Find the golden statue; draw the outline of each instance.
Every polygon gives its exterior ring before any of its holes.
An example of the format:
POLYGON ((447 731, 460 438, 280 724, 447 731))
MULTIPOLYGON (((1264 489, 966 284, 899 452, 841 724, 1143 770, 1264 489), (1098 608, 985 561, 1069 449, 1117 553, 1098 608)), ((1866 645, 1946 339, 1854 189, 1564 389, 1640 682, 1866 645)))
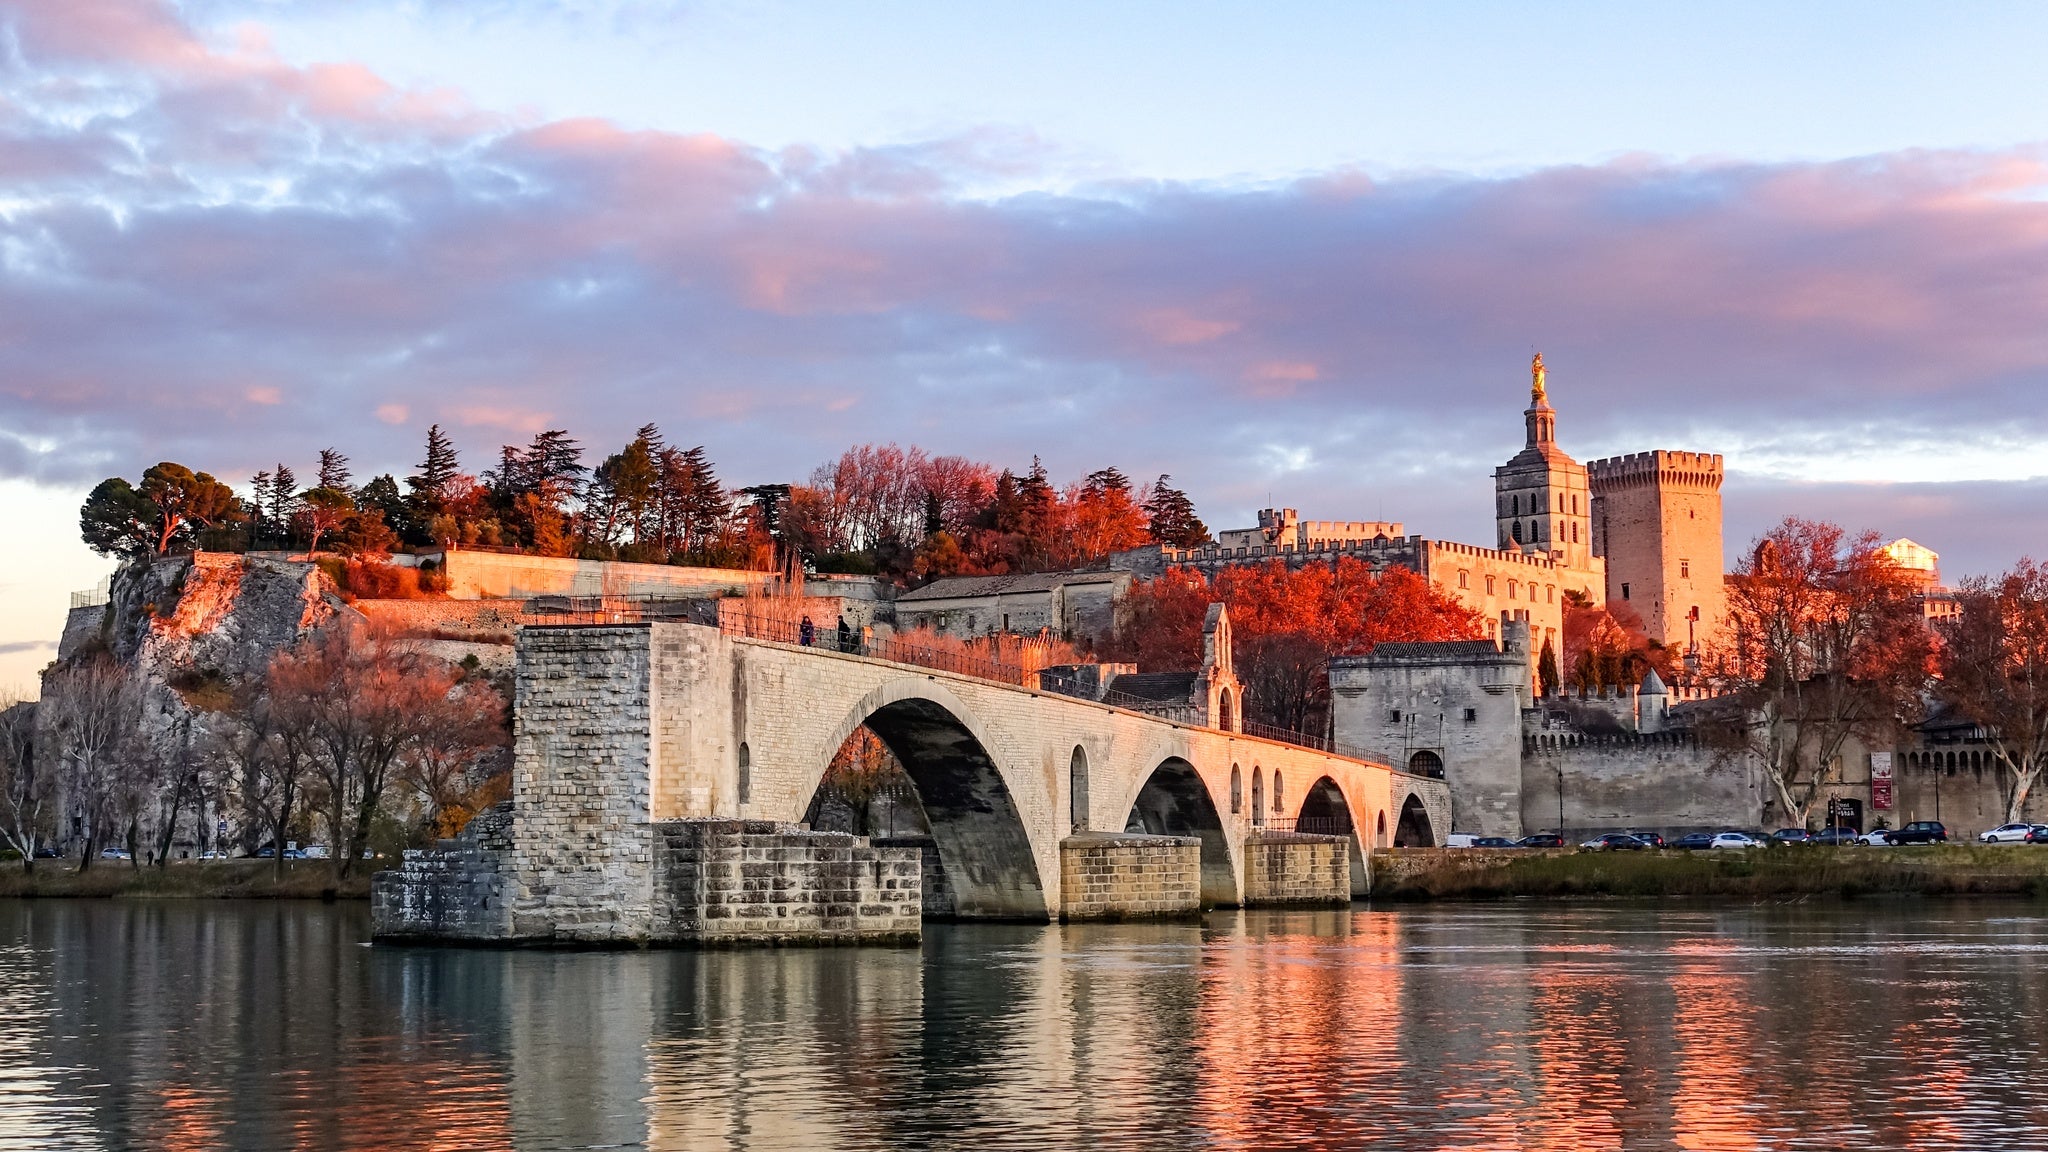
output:
POLYGON ((1546 385, 1546 372, 1541 353, 1539 352, 1534 355, 1532 362, 1532 403, 1537 404, 1545 403, 1547 398, 1546 385))

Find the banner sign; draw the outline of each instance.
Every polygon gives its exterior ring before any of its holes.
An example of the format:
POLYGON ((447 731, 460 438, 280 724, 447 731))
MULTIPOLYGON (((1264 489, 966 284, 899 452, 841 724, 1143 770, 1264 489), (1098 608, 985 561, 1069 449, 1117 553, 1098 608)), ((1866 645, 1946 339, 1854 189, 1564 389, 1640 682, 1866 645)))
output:
POLYGON ((1871 757, 1870 782, 1873 809, 1892 809, 1894 800, 1893 755, 1889 752, 1872 752, 1871 757))

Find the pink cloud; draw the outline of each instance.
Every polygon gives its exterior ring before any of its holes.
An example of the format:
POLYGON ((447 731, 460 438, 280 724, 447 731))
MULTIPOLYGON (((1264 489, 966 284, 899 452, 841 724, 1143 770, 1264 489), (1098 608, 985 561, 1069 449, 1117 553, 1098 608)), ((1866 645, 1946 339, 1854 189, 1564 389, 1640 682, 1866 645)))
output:
POLYGON ((850 441, 908 439, 1026 467, 1033 452, 1073 475, 1113 461, 1135 476, 1171 472, 1225 522, 1250 512, 1277 482, 1256 463, 1267 445, 1284 442, 1347 464, 1280 477, 1350 516, 1348 501, 1386 498, 1388 516, 1484 540, 1483 486, 1487 468, 1519 446, 1523 364, 1544 350, 1569 447, 1582 456, 1646 447, 1722 447, 1748 429, 1787 430, 1845 450, 1899 428, 1963 443, 1987 435, 2048 443, 2048 324, 2048 172, 2038 151, 1905 154, 1817 164, 1670 164, 1642 157, 1494 179, 1370 179, 1346 170, 1256 191, 1164 184, 980 200, 953 191, 982 172, 1028 173, 1036 142, 991 133, 857 152, 763 151, 722 136, 630 131, 597 119, 516 125, 441 93, 403 89, 351 63, 292 69, 257 36, 208 47, 159 2, 19 3, 5 16, 25 64, 0 76, 0 195, 30 205, 0 223, 0 427, 51 452, 0 445, 0 473, 90 482, 109 460, 183 458, 226 474, 338 442, 367 467, 401 469, 417 456, 415 415, 455 425, 472 468, 486 467, 496 442, 567 424, 598 453, 650 420, 709 450, 739 480, 797 477, 850 441), (136 104, 81 123, 10 97, 87 83, 128 83, 136 104))

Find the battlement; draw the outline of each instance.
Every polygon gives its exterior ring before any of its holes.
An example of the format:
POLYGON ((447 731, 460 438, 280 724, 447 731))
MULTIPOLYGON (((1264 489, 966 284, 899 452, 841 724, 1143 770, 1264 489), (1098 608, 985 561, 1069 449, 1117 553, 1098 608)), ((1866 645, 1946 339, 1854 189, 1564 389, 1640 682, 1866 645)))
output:
POLYGON ((1722 455, 1681 451, 1653 450, 1594 460, 1587 465, 1590 484, 1596 492, 1604 488, 1610 488, 1656 484, 1714 490, 1719 488, 1724 478, 1724 464, 1722 455))

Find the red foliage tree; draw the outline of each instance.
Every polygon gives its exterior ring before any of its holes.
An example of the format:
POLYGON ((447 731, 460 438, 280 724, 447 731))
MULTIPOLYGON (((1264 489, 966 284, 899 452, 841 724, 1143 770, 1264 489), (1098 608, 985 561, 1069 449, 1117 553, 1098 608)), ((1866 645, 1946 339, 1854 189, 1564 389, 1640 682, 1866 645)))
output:
POLYGON ((1376 574, 1362 561, 1342 556, 1335 565, 1317 563, 1291 569, 1278 559, 1262 566, 1224 567, 1212 581, 1193 569, 1173 569, 1157 580, 1135 584, 1118 605, 1118 626, 1110 646, 1112 658, 1136 662, 1145 670, 1191 669, 1200 661, 1202 627, 1208 604, 1221 601, 1230 611, 1239 673, 1248 686, 1247 717, 1253 720, 1299 731, 1318 732, 1328 716, 1328 660, 1335 656, 1367 654, 1380 643, 1470 639, 1482 635, 1478 616, 1406 568, 1393 567, 1376 574))

